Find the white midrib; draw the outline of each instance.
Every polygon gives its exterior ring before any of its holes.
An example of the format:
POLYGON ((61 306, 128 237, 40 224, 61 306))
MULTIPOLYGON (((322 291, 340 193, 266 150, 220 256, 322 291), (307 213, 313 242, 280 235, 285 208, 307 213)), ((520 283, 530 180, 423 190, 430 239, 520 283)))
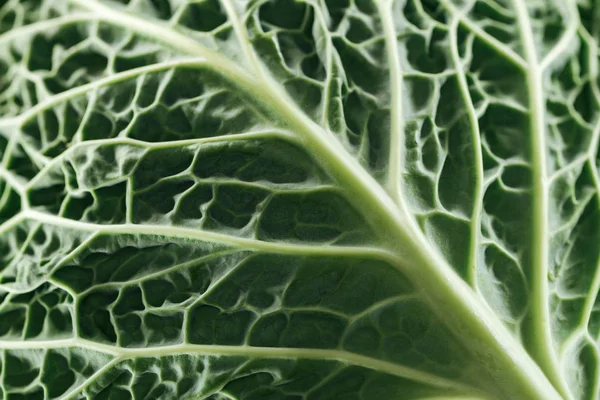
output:
POLYGON ((68 0, 94 12, 98 19, 127 28, 166 44, 177 47, 180 51, 205 58, 216 66, 223 74, 249 93, 274 115, 287 122, 287 127, 298 134, 319 161, 323 162, 340 183, 352 191, 357 204, 362 208, 370 206, 371 223, 387 238, 387 246, 404 260, 405 270, 420 286, 429 288, 426 293, 439 315, 459 337, 465 337, 465 345, 478 353, 482 360, 489 360, 490 365, 483 364, 495 378, 498 386, 504 393, 489 393, 495 397, 549 400, 561 398, 535 363, 502 324, 464 282, 429 244, 408 212, 399 208, 386 192, 357 161, 352 158, 334 136, 326 132, 303 113, 270 77, 260 78, 246 74, 230 61, 177 32, 160 25, 111 9, 92 0, 68 0))
POLYGON ((557 366, 559 365, 551 336, 547 278, 548 270, 548 251, 549 239, 546 234, 549 230, 547 217, 548 213, 548 184, 545 130, 545 110, 542 79, 544 72, 539 65, 528 8, 523 0, 513 0, 527 64, 526 72, 528 84, 528 96, 530 105, 531 143, 531 163, 533 187, 532 193, 533 201, 533 227, 530 248, 532 252, 531 279, 531 305, 529 315, 534 326, 529 329, 532 337, 528 338, 534 346, 531 350, 535 358, 550 380, 554 384, 561 395, 568 399, 572 398, 569 388, 557 366))

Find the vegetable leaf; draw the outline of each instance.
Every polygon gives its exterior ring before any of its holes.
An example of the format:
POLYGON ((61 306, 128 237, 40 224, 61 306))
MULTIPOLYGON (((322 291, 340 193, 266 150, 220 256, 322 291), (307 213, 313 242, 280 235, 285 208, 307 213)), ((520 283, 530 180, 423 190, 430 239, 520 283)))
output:
POLYGON ((588 0, 2 0, 0 8, 0 399, 357 399, 457 399, 582 400, 599 398, 600 174, 597 164, 599 140, 598 3, 588 0))

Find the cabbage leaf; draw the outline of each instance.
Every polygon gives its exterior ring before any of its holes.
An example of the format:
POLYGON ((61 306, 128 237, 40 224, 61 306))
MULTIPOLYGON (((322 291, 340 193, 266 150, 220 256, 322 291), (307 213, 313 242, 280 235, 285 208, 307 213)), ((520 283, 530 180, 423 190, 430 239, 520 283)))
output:
POLYGON ((600 3, 588 0, 0 0, 0 399, 154 399, 427 400, 440 399, 591 400, 600 398, 599 346, 600 324, 600 212, 598 51, 600 3))

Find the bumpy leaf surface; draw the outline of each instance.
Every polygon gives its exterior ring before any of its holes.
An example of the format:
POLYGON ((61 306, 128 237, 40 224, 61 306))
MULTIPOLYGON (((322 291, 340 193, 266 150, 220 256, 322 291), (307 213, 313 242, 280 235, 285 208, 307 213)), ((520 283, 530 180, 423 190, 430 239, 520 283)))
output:
POLYGON ((600 398, 600 270, 599 75, 600 4, 593 0, 0 0, 0 399, 156 399, 425 400, 442 399, 591 400, 600 398))

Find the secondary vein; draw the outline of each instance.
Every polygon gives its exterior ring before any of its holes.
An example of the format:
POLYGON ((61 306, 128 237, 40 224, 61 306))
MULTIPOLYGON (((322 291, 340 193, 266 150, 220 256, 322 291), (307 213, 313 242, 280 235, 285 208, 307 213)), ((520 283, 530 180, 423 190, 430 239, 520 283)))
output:
MULTIPOLYGON (((398 51, 398 46, 397 35, 393 19, 393 0, 376 1, 383 28, 386 50, 389 61, 390 92, 391 96, 390 113, 391 126, 390 133, 389 165, 386 185, 388 192, 393 199, 400 205, 403 201, 403 197, 401 194, 401 182, 403 165, 404 149, 404 121, 402 99, 403 89, 403 80, 401 63, 398 51)), ((400 207, 407 207, 403 203, 400 207)))
POLYGON ((83 231, 103 233, 122 234, 138 234, 154 236, 176 237, 186 239, 192 239, 229 245, 244 249, 277 253, 304 255, 314 255, 348 257, 371 257, 397 265, 404 265, 400 258, 386 250, 376 248, 352 246, 337 246, 303 245, 295 243, 271 242, 248 238, 237 237, 219 233, 177 226, 140 224, 121 224, 103 225, 73 220, 49 214, 35 210, 27 210, 19 213, 19 219, 14 219, 11 226, 26 218, 34 221, 83 231))
POLYGON ((547 280, 549 258, 548 260, 549 241, 547 235, 549 229, 548 218, 548 191, 546 130, 544 117, 545 113, 545 104, 542 79, 543 74, 538 61, 531 23, 527 6, 523 0, 513 0, 515 11, 517 15, 526 60, 528 66, 525 71, 528 83, 528 95, 530 107, 531 148, 530 153, 533 186, 532 191, 533 202, 532 207, 532 230, 530 247, 531 255, 531 272, 530 276, 531 292, 531 305, 529 315, 533 325, 530 330, 531 351, 541 367, 560 393, 567 398, 572 397, 566 383, 560 373, 551 335, 548 287, 547 280))
POLYGON ((120 361, 138 357, 156 357, 183 354, 189 354, 227 356, 245 356, 251 358, 276 358, 299 359, 337 360, 347 364, 359 366, 375 370, 439 387, 456 389, 472 394, 477 393, 476 389, 466 385, 412 368, 362 355, 341 350, 279 347, 260 347, 244 345, 238 346, 216 345, 183 344, 142 348, 123 348, 107 344, 102 344, 79 338, 21 342, 14 341, 0 341, 0 348, 7 349, 25 349, 77 347, 84 348, 115 356, 120 361))
POLYGON ((459 84, 460 91, 464 100, 464 104, 469 121, 471 125, 471 138, 472 142, 475 174, 475 188, 473 196, 473 209, 470 224, 470 245, 468 260, 469 266, 468 275, 469 283, 476 288, 477 258, 479 249, 481 216, 483 207, 483 179, 484 175, 481 138, 478 119, 475 112, 469 90, 468 85, 459 54, 457 32, 459 23, 459 19, 455 17, 451 24, 450 31, 451 53, 459 84))

